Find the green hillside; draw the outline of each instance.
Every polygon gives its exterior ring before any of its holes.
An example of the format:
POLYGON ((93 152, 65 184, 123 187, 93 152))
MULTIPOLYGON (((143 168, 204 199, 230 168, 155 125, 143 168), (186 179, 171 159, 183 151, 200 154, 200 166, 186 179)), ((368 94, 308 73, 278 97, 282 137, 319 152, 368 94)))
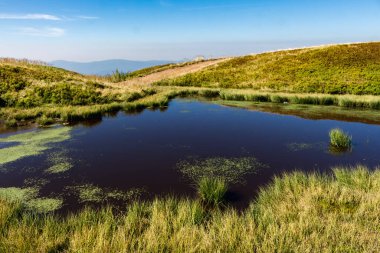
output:
POLYGON ((191 73, 179 78, 157 82, 157 85, 185 86, 231 88, 247 88, 271 90, 287 92, 310 93, 347 94, 355 94, 360 95, 365 94, 380 95, 380 42, 366 43, 320 47, 273 52, 255 55, 233 58, 218 65, 210 67, 195 73, 191 73))
POLYGON ((76 73, 34 62, 24 60, 4 59, 0 59, 0 107, 18 107, 29 108, 39 106, 46 104, 73 105, 83 105, 104 102, 105 98, 101 94, 99 90, 104 86, 88 78, 76 73))

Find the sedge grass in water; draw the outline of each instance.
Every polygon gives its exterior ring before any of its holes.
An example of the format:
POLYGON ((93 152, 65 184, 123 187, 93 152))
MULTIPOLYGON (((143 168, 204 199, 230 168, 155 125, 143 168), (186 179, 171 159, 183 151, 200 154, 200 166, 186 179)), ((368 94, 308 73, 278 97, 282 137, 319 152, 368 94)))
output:
POLYGON ((330 143, 332 147, 338 149, 343 150, 347 150, 351 148, 352 144, 352 137, 348 134, 344 132, 340 129, 336 128, 337 129, 332 129, 329 133, 330 139, 330 143))
POLYGON ((206 177, 199 180, 198 185, 198 192, 199 196, 203 202, 209 205, 217 206, 221 204, 223 201, 228 188, 227 183, 221 178, 210 178, 206 177))

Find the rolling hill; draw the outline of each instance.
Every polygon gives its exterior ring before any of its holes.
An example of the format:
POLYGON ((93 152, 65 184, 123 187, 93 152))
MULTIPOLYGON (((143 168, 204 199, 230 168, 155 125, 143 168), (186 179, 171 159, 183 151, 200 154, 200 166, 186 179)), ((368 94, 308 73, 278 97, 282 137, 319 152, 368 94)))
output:
POLYGON ((162 80, 155 84, 163 86, 185 86, 227 88, 246 88, 258 90, 264 90, 288 92, 338 94, 362 94, 380 95, 380 41, 372 43, 366 43, 326 46, 292 50, 287 50, 232 58, 219 64, 177 78, 162 80))

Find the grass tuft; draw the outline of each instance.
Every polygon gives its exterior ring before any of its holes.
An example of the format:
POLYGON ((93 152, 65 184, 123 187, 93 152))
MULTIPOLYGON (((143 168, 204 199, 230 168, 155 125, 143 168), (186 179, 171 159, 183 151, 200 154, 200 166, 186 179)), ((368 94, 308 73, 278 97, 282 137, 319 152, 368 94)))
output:
POLYGON ((209 178, 205 177, 207 178, 202 178, 198 183, 198 193, 201 200, 208 205, 219 206, 223 201, 228 188, 227 184, 224 179, 218 178, 209 178))
POLYGON ((340 149, 346 150, 351 148, 352 142, 352 137, 348 134, 344 132, 340 129, 336 128, 337 129, 332 129, 329 133, 330 138, 330 142, 331 146, 335 148, 340 149))

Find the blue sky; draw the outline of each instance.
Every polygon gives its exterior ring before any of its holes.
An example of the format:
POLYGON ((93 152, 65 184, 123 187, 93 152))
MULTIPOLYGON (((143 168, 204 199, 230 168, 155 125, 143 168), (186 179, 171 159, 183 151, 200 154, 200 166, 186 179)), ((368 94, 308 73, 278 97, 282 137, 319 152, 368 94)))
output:
POLYGON ((234 0, 221 0, 217 1, 201 0, 180 1, 176 0, 118 0, 114 1, 98 0, 0 0, 0 57, 9 57, 39 59, 47 61, 60 59, 82 61, 109 59, 160 60, 175 60, 194 57, 200 55, 211 57, 246 54, 281 49, 323 44, 365 41, 380 41, 380 0, 234 0))

